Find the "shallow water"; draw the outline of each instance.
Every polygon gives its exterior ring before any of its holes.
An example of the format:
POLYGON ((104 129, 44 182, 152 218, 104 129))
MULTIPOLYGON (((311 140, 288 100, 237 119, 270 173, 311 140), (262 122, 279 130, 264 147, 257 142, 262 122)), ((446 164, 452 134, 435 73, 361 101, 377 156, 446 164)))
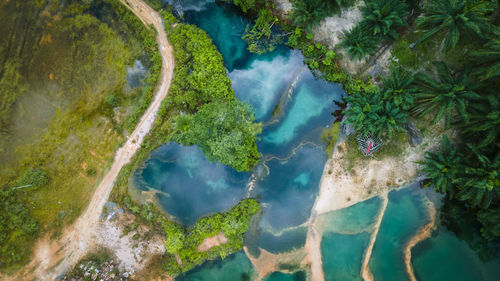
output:
POLYGON ((374 198, 361 202, 347 208, 342 209, 323 214, 318 217, 319 225, 321 225, 323 233, 329 232, 343 234, 357 234, 364 231, 372 231, 371 227, 375 221, 378 211, 381 206, 381 200, 378 196, 374 198))
POLYGON ((234 169, 218 163, 209 162, 197 146, 186 147, 171 143, 163 146, 156 150, 145 163, 144 168, 136 171, 134 175, 134 182, 137 187, 143 190, 155 189, 162 192, 156 194, 160 204, 167 213, 179 219, 183 224, 192 225, 199 218, 204 215, 228 209, 244 198, 246 191, 245 187, 249 177, 249 173, 238 173, 234 169))
POLYGON ((404 188, 404 189, 393 191, 389 193, 389 201, 377 236, 369 266, 376 280, 397 280, 399 281, 408 280, 403 258, 403 248, 408 241, 414 234, 419 229, 428 222, 428 218, 425 207, 423 204, 423 197, 418 189, 410 188, 404 188))
POLYGON ((176 281, 247 281, 252 280, 256 273, 250 261, 242 250, 225 258, 224 260, 218 259, 214 261, 208 261, 194 269, 175 278, 176 281))
POLYGON ((147 71, 147 70, 140 60, 136 60, 133 66, 128 66, 126 67, 126 71, 127 87, 132 90, 142 85, 142 79, 144 79, 146 75, 147 71))
POLYGON ((262 280, 267 281, 304 281, 306 280, 306 276, 305 272, 301 271, 300 271, 293 274, 287 274, 279 272, 274 272, 262 280))
POLYGON ((479 259, 476 253, 468 246, 466 242, 460 240, 451 232, 440 226, 430 239, 424 241, 416 246, 413 251, 413 263, 416 275, 419 280, 432 281, 490 281, 499 280, 500 276, 500 259, 498 258, 488 262, 484 262, 479 259))
POLYGON ((358 234, 352 235, 328 233, 322 237, 321 248, 325 281, 335 281, 339 280, 361 281, 360 273, 361 269, 362 259, 365 247, 368 245, 370 234, 365 232, 358 234))

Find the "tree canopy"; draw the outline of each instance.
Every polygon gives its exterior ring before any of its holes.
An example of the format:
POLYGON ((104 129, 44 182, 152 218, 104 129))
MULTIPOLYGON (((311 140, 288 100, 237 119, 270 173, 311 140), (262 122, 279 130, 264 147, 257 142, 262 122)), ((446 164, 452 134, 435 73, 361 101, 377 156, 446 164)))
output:
POLYGON ((461 39, 473 40, 478 37, 483 38, 492 30, 492 25, 489 23, 487 15, 495 9, 490 1, 464 0, 441 0, 439 1, 430 1, 424 8, 424 13, 417 20, 417 26, 422 30, 423 34, 416 42, 416 44, 421 42, 440 33, 444 33, 444 46, 445 50, 450 50, 455 48, 461 39))

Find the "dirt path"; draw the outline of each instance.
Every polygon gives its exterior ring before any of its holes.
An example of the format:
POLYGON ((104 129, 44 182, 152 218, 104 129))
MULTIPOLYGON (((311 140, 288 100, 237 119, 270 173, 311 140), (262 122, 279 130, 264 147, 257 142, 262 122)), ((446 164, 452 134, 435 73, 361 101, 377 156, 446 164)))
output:
POLYGON ((120 0, 126 6, 147 25, 151 25, 158 31, 157 40, 162 58, 162 66, 161 81, 154 99, 123 147, 119 149, 116 153, 113 165, 103 178, 102 182, 98 185, 87 209, 74 224, 65 228, 60 239, 52 241, 47 237, 40 240, 36 244, 32 260, 23 272, 18 273, 12 280, 29 280, 33 279, 52 280, 69 269, 92 248, 96 247, 98 239, 96 237, 100 223, 99 218, 104 205, 107 201, 119 172, 123 166, 127 164, 141 145, 144 138, 152 128, 162 100, 166 97, 173 75, 174 65, 173 52, 165 33, 161 16, 141 0, 120 0))

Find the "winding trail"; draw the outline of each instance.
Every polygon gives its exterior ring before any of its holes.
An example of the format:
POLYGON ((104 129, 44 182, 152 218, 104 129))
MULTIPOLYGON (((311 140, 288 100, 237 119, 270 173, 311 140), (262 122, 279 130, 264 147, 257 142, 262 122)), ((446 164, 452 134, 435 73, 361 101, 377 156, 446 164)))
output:
POLYGON ((110 170, 105 175, 97 187, 85 212, 78 218, 74 224, 69 226, 64 229, 60 239, 56 240, 51 240, 47 237, 41 239, 36 243, 32 260, 25 269, 13 276, 11 280, 54 280, 77 263, 81 258, 97 245, 99 240, 96 236, 99 225, 99 218, 103 208, 108 199, 121 168, 128 163, 134 154, 139 149, 144 138, 152 128, 161 103, 166 96, 172 80, 174 67, 173 50, 167 39, 162 19, 159 13, 154 10, 141 0, 119 0, 148 26, 153 26, 157 32, 157 40, 162 59, 161 81, 153 100, 123 147, 116 152, 115 158, 110 170))

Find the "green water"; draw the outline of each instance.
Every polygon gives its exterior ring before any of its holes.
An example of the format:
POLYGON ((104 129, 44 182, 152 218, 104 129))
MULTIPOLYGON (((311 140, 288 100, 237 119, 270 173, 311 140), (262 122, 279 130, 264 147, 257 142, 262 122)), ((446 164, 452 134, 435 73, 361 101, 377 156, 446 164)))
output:
POLYGON ((209 261, 185 274, 179 276, 174 280, 179 281, 247 281, 252 280, 255 275, 255 271, 250 261, 247 257, 244 252, 239 252, 229 256, 223 260, 218 259, 214 261, 209 261))
POLYGON ((424 241, 416 246, 413 251, 413 263, 416 274, 419 280, 432 281, 492 281, 500 279, 500 260, 498 258, 488 262, 481 261, 475 252, 465 242, 460 240, 451 232, 444 228, 440 227, 437 232, 433 233, 432 237, 424 241))
POLYGON ((344 280, 361 281, 360 273, 361 269, 362 259, 365 247, 368 245, 370 234, 365 232, 360 234, 350 235, 328 233, 322 237, 321 248, 325 281, 340 281, 344 280))
POLYGON ((329 232, 343 234, 356 234, 365 231, 371 231, 370 227, 374 222, 379 209, 381 206, 381 198, 376 197, 366 201, 358 203, 350 207, 330 212, 319 216, 318 219, 323 227, 323 232, 329 232))
POLYGON ((371 234, 376 217, 381 206, 381 199, 377 197, 363 202, 361 202, 350 207, 330 212, 319 216, 317 225, 321 225, 322 238, 321 245, 321 249, 325 281, 358 280, 362 280, 360 274, 363 255, 371 234))
POLYGON ((287 274, 279 272, 274 272, 269 275, 265 278, 262 280, 267 281, 304 281, 306 280, 306 276, 305 272, 301 271, 300 271, 293 274, 287 274))
POLYGON ((389 202, 386 210, 377 236, 369 266, 376 280, 390 281, 391 280, 399 281, 408 280, 403 258, 403 250, 404 246, 417 230, 427 223, 427 216, 425 207, 423 205, 423 196, 418 193, 419 189, 406 188, 401 190, 389 192, 389 202))

